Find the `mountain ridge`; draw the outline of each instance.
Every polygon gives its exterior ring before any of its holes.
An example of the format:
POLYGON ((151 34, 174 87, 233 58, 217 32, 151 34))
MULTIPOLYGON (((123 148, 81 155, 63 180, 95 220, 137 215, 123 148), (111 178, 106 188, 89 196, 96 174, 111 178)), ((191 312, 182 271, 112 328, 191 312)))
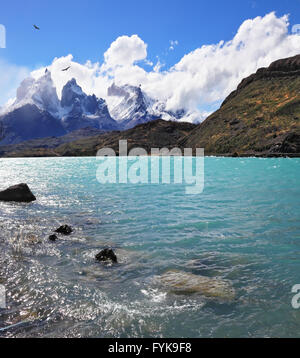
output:
POLYGON ((267 68, 260 69, 254 74, 244 79, 239 85, 224 101, 220 108, 198 126, 185 138, 181 141, 179 145, 194 148, 204 148, 207 155, 261 156, 279 156, 283 155, 300 156, 300 55, 275 61, 267 68))
MULTIPOLYGON (((120 113, 139 113, 138 119, 143 122, 122 132, 119 128, 125 128, 118 125, 118 129, 108 133, 104 130, 95 136, 89 136, 89 130, 85 131, 81 138, 81 132, 67 136, 61 133, 62 139, 46 139, 46 146, 40 141, 20 144, 20 147, 7 146, 0 152, 1 156, 34 156, 95 155, 95 150, 101 149, 101 145, 117 147, 118 139, 129 139, 133 143, 146 149, 168 145, 173 145, 180 148, 204 148, 206 155, 231 156, 250 156, 273 157, 287 156, 294 157, 300 156, 300 55, 275 61, 269 67, 258 69, 257 72, 242 80, 238 87, 223 102, 220 108, 200 124, 187 127, 188 123, 180 122, 167 122, 160 119, 147 120, 147 115, 152 116, 151 109, 161 105, 157 102, 147 103, 147 97, 143 95, 141 88, 130 86, 119 87, 115 85, 111 89, 121 102, 125 99, 124 106, 120 108, 120 113), (51 148, 46 148, 49 141, 53 143, 51 148), (141 103, 136 103, 136 98, 141 98, 141 103)), ((83 95, 75 80, 69 85, 74 87, 75 99, 68 101, 66 97, 63 101, 68 109, 72 103, 76 110, 78 102, 87 102, 85 110, 88 120, 92 112, 96 113, 106 103, 94 96, 83 95)), ((36 105, 27 105, 34 106, 37 118, 43 114, 36 105)), ((49 117, 44 113, 44 121, 54 121, 55 117, 49 117)), ((126 116, 120 116, 118 124, 126 122, 126 116)), ((3 137, 4 128, 0 120, 0 133, 3 137)), ((135 119, 132 114, 128 118, 135 119)), ((136 124, 133 119, 131 125, 136 124)))
POLYGON ((182 110, 175 113, 166 111, 164 103, 150 98, 142 91, 141 87, 126 85, 117 87, 114 83, 108 88, 108 97, 113 97, 111 110, 109 108, 106 100, 85 93, 73 77, 63 86, 61 100, 59 100, 50 72, 46 69, 44 75, 37 79, 30 77, 22 81, 18 89, 15 101, 10 105, 3 109, 0 115, 0 145, 16 144, 27 140, 52 136, 61 136, 82 128, 91 127, 105 131, 124 130, 132 128, 139 124, 162 118, 170 120, 180 120, 186 112, 182 110), (24 128, 25 122, 28 128, 24 136, 24 128), (111 116, 111 111, 116 118, 111 116), (40 121, 37 120, 40 115, 40 121))
POLYGON ((221 105, 221 107, 224 105, 235 96, 243 89, 251 83, 257 80, 262 79, 270 79, 278 77, 300 76, 300 56, 298 55, 285 59, 280 59, 273 62, 269 67, 265 68, 265 67, 258 69, 256 73, 252 74, 241 81, 236 90, 231 93, 223 102, 221 105))

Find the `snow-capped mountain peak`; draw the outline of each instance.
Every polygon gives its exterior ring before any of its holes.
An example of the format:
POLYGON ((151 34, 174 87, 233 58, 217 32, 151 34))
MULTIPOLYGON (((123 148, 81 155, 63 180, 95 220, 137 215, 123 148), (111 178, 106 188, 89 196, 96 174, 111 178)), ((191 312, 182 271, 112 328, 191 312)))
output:
POLYGON ((113 130, 118 128, 117 124, 110 116, 106 103, 102 98, 98 98, 94 95, 86 95, 73 77, 64 87, 62 91, 61 108, 63 126, 69 131, 79 129, 85 127, 92 127, 107 130, 113 130))
POLYGON ((165 103, 151 98, 144 92, 142 90, 141 86, 133 86, 129 85, 117 86, 114 82, 108 89, 108 102, 109 110, 113 118, 118 122, 126 129, 131 128, 139 124, 151 121, 156 119, 175 120, 182 118, 185 113, 184 109, 175 113, 165 110, 165 103))
POLYGON ((77 100, 81 101, 86 95, 83 91, 81 87, 76 83, 75 77, 68 82, 66 84, 63 88, 62 92, 61 105, 63 107, 69 107, 73 105, 76 100, 77 100))
POLYGON ((51 73, 46 69, 45 74, 37 80, 31 77, 27 78, 22 82, 17 90, 17 96, 15 101, 12 106, 8 107, 8 111, 14 110, 28 104, 36 105, 40 110, 46 110, 52 115, 56 117, 58 116, 59 106, 59 101, 54 84, 51 77, 51 73))
POLYGON ((94 94, 90 96, 84 93, 74 78, 63 87, 61 101, 58 99, 57 92, 52 80, 50 71, 46 70, 44 75, 36 80, 31 77, 24 80, 18 88, 16 98, 13 103, 3 109, 0 118, 0 145, 18 143, 24 140, 35 138, 41 138, 47 136, 60 136, 72 131, 83 128, 90 127, 107 131, 118 129, 118 123, 111 118, 105 100, 97 98, 94 94))
POLYGON ((138 116, 142 124, 145 120, 145 116, 147 116, 147 107, 145 99, 140 87, 125 85, 120 87, 113 84, 108 88, 108 93, 109 101, 108 99, 110 113, 114 119, 120 123, 133 120, 135 120, 138 116))
POLYGON ((26 139, 42 137, 49 135, 59 136, 78 129, 90 127, 105 131, 120 130, 132 128, 139 124, 145 123, 156 119, 181 120, 186 112, 180 111, 173 113, 165 110, 165 103, 151 98, 142 90, 141 86, 124 85, 120 87, 113 83, 108 89, 107 103, 104 99, 85 93, 74 78, 67 82, 63 88, 60 101, 50 73, 47 69, 42 77, 36 79, 30 77, 22 81, 17 91, 16 99, 5 107, 0 114, 0 144, 17 143, 26 139))

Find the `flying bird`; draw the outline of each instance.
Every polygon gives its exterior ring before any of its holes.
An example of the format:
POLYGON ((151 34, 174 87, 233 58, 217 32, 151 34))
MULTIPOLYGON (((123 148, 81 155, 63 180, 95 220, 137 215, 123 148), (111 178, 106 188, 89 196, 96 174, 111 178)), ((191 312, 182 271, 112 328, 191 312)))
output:
POLYGON ((33 26, 36 30, 40 30, 40 29, 37 25, 33 25, 33 26))
POLYGON ((68 67, 64 69, 61 70, 63 71, 68 71, 69 70, 71 66, 68 67))

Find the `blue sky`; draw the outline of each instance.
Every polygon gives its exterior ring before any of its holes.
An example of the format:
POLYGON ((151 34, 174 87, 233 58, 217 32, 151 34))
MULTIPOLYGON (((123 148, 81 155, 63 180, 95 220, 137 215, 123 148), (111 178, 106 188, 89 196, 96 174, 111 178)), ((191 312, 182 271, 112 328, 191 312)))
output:
POLYGON ((1 3, 0 22, 6 26, 7 32, 7 49, 1 49, 0 56, 18 65, 23 65, 33 68, 42 64, 49 64, 54 57, 58 57, 71 53, 78 62, 83 62, 89 59, 93 61, 101 61, 104 53, 110 45, 118 36, 137 34, 148 44, 149 59, 154 61, 157 55, 168 65, 173 65, 186 53, 203 45, 231 39, 243 20, 268 13, 275 10, 278 16, 290 13, 290 24, 300 23, 300 0, 263 0, 259 1, 213 0, 208 1, 192 0, 112 0, 108 1, 98 0, 41 0, 10 0, 1 3), (174 51, 167 51, 170 40, 177 40, 179 44, 175 47, 174 51), (32 24, 36 24, 41 27, 41 32, 33 31, 32 24))
MULTIPOLYGON (((33 70, 50 66, 54 58, 60 58, 59 67, 72 63, 72 70, 67 74, 77 78, 80 85, 87 91, 105 97, 107 77, 100 83, 97 78, 98 87, 90 87, 91 82, 95 82, 95 78, 83 78, 90 76, 87 69, 79 66, 89 60, 92 64, 103 63, 103 55, 113 44, 120 49, 120 41, 116 41, 120 36, 127 35, 123 42, 124 58, 127 45, 137 46, 136 51, 140 68, 153 73, 147 77, 133 64, 123 66, 123 72, 115 69, 110 71, 110 77, 121 83, 128 81, 133 84, 142 83, 150 94, 158 94, 168 100, 168 106, 173 109, 183 106, 190 108, 200 108, 205 113, 215 109, 229 92, 234 89, 241 79, 254 71, 260 66, 266 66, 275 59, 300 53, 299 39, 289 38, 287 34, 291 34, 291 26, 300 23, 300 0, 212 0, 208 1, 192 0, 109 0, 71 0, 9 0, 1 3, 0 24, 5 25, 7 33, 6 48, 0 50, 0 73, 5 76, 0 79, 0 106, 12 97, 20 81, 33 70), (235 38, 241 25, 247 29, 237 36, 246 47, 237 53, 235 48, 214 50, 213 46, 217 45, 221 40, 230 41, 235 38), (166 71, 175 65, 178 75, 175 79, 173 73, 167 73, 161 78, 154 73, 154 67, 158 62, 163 64, 162 71, 166 71), (211 46, 209 55, 205 49, 206 44, 211 46), (32 24, 38 25, 41 30, 35 31, 32 24), (219 61, 224 67, 219 74, 219 61), (276 13, 269 18, 264 17, 272 12, 276 13), (281 20, 285 14, 289 15, 289 19, 281 20), (192 54, 194 50, 200 51, 197 56, 192 54), (174 93, 170 93, 169 87, 174 88, 174 93), (132 40, 135 33, 139 38, 132 40), (248 24, 247 19, 251 19, 252 23, 248 24), (72 59, 65 56, 72 54, 72 59), (132 77, 124 76, 125 72, 132 77), (255 20, 260 15, 261 20, 255 20), (199 65, 199 71, 194 70, 199 65)), ((53 77, 56 87, 60 88, 68 78, 54 73, 56 67, 52 65, 53 77)), ((118 61, 120 54, 113 53, 110 57, 118 61)))

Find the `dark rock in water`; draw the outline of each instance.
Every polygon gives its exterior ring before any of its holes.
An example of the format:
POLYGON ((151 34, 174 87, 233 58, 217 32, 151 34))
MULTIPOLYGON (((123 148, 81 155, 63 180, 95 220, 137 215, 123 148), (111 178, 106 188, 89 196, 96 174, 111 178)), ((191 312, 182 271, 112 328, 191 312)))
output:
POLYGON ((5 190, 0 192, 0 201, 6 201, 25 202, 31 202, 36 200, 36 198, 33 194, 29 188, 27 184, 22 183, 14 186, 12 186, 5 190))
POLYGON ((114 263, 117 263, 117 257, 112 249, 108 248, 106 248, 96 255, 95 257, 97 261, 106 261, 110 260, 114 263))
POLYGON ((62 225, 64 226, 60 226, 57 230, 54 231, 57 233, 59 233, 65 235, 70 235, 73 231, 73 230, 70 226, 66 225, 62 225))
POLYGON ((49 236, 49 240, 54 242, 58 239, 57 235, 54 234, 49 236))

